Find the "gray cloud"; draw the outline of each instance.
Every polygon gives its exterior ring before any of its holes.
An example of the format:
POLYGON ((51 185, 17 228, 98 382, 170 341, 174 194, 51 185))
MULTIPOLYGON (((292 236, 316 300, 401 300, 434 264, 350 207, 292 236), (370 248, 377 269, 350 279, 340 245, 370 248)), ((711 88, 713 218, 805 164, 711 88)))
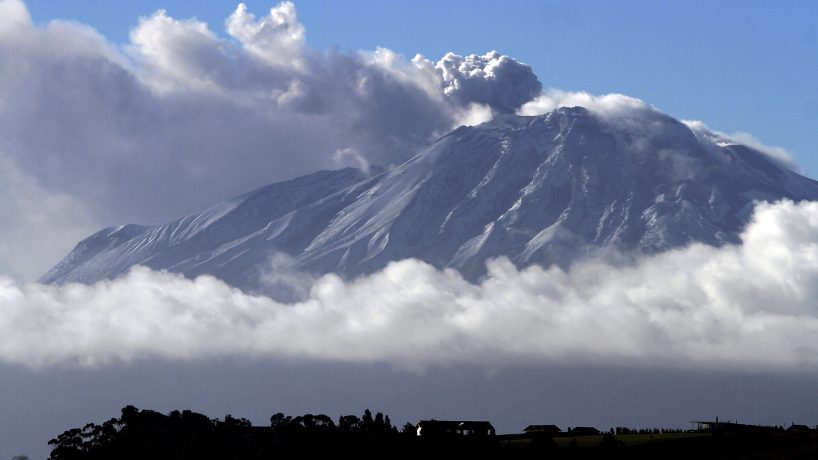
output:
MULTIPOLYGON (((282 304, 264 296, 250 296, 208 276, 191 279, 138 267, 122 278, 93 285, 40 286, 4 280, 0 285, 0 360, 34 367, 61 364, 91 365, 153 357, 183 361, 228 356, 293 357, 346 362, 386 362, 408 370, 455 363, 493 365, 561 363, 720 369, 818 369, 818 306, 818 203, 786 203, 760 204, 742 237, 743 245, 717 248, 697 244, 623 265, 592 259, 574 265, 569 271, 533 266, 520 271, 504 258, 490 262, 488 276, 478 284, 469 283, 455 270, 440 271, 415 259, 392 263, 379 273, 348 282, 333 274, 315 280, 303 301, 282 304)), ((304 278, 271 274, 273 281, 304 283, 304 278)))
MULTIPOLYGON (((74 22, 53 21, 44 26, 34 25, 22 1, 0 0, 0 155, 43 192, 88 210, 83 227, 93 228, 128 222, 154 223, 174 218, 262 185, 320 169, 399 162, 459 123, 484 121, 487 107, 504 91, 523 94, 537 81, 528 67, 495 53, 483 65, 484 90, 450 91, 454 81, 446 78, 440 65, 419 57, 410 61, 389 50, 323 54, 306 45, 306 33, 291 2, 283 2, 257 18, 241 4, 224 23, 230 38, 222 38, 200 20, 171 18, 164 10, 140 19, 131 32, 130 43, 120 46, 111 43, 91 28, 74 22)), ((37 261, 40 273, 71 247, 67 245, 37 261)), ((505 105, 525 102, 517 98, 500 102, 505 105)), ((55 217, 53 228, 63 226, 55 217)))
POLYGON ((90 211, 67 195, 46 192, 30 177, 20 172, 16 164, 0 155, 0 215, 5 216, 0 222, 0 273, 20 279, 31 279, 40 276, 42 272, 42 264, 51 260, 54 254, 64 250, 96 229, 88 225, 90 211))

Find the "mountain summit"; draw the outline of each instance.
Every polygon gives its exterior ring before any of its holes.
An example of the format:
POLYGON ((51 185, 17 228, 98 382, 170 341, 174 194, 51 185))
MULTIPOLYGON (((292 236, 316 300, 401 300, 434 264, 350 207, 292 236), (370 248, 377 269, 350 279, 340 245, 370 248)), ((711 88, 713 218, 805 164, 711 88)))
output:
POLYGON ((136 264, 195 276, 208 273, 240 288, 254 291, 273 257, 284 253, 292 268, 317 274, 336 272, 349 276, 370 273, 397 259, 416 258, 438 267, 454 267, 473 280, 482 276, 486 259, 505 255, 519 266, 556 263, 564 265, 597 249, 651 253, 700 242, 712 245, 736 244, 757 200, 818 200, 818 182, 802 177, 766 154, 704 130, 693 128, 651 108, 611 115, 577 107, 560 108, 541 116, 501 115, 479 126, 457 128, 403 164, 371 176, 355 169, 324 171, 264 187, 163 226, 128 225, 104 229, 81 242, 40 280, 47 283, 92 282, 120 275, 136 264))

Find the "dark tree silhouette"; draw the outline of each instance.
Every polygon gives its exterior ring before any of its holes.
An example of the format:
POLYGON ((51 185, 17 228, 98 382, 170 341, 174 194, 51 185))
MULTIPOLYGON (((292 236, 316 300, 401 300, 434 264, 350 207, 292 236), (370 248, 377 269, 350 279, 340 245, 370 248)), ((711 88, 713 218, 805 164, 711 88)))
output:
POLYGON ((292 420, 292 418, 280 412, 279 412, 270 417, 271 426, 274 430, 280 428, 284 427, 290 424, 292 420))
POLYGON ((366 432, 373 432, 374 422, 371 411, 367 408, 364 412, 363 416, 361 420, 362 430, 366 432))
POLYGON ((359 433, 362 429, 362 420, 358 417, 354 415, 344 415, 339 418, 338 428, 340 432, 345 433, 359 433))

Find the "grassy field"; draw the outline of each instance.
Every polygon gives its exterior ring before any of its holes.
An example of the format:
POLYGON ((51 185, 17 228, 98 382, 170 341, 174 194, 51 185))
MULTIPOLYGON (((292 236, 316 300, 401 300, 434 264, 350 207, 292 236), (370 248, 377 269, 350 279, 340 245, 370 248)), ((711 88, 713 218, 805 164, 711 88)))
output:
POLYGON ((554 443, 542 443, 537 446, 531 438, 511 436, 505 439, 498 439, 504 456, 496 458, 526 458, 539 449, 551 456, 556 454, 548 448, 558 448, 560 457, 575 460, 610 458, 641 460, 667 459, 672 460, 711 460, 715 459, 752 460, 771 460, 775 459, 810 460, 818 459, 818 433, 789 433, 777 432, 734 433, 695 433, 638 434, 622 435, 614 437, 619 444, 601 446, 603 435, 573 437, 569 436, 553 438, 554 443), (568 445, 576 438, 576 448, 572 449, 568 445))
MULTIPOLYGON (((627 446, 637 446, 641 444, 646 444, 650 442, 666 441, 670 441, 678 439, 683 439, 708 437, 713 435, 709 433, 663 433, 661 434, 622 434, 617 436, 616 439, 623 442, 627 446)), ((598 439, 595 442, 597 446, 602 439, 602 436, 593 436, 598 439)), ((556 444, 563 446, 559 442, 556 444)), ((569 441, 564 444, 567 446, 569 441)), ((577 439, 577 443, 579 443, 579 439, 577 439)))
MULTIPOLYGON (((709 433, 687 432, 681 433, 643 434, 629 434, 617 435, 616 439, 622 442, 626 446, 634 446, 663 441, 667 441, 683 439, 708 437, 713 436, 709 433)), ((583 448, 594 447, 598 446, 602 440, 603 434, 598 435, 570 437, 570 436, 553 438, 557 445, 562 448, 567 448, 572 439, 576 439, 577 447, 583 448)), ((514 440, 502 441, 510 444, 515 447, 523 447, 530 443, 531 439, 512 439, 514 440)))

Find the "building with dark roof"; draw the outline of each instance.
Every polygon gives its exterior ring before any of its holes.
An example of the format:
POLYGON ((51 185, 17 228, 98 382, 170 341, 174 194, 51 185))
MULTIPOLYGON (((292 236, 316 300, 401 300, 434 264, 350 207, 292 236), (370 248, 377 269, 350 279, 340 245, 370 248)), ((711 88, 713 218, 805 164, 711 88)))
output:
POLYGON ((690 421, 697 426, 697 431, 708 432, 733 433, 752 433, 776 431, 780 429, 773 426, 766 426, 742 424, 735 422, 728 422, 720 421, 717 417, 715 421, 690 421))
POLYGON ((576 436, 596 435, 600 434, 600 431, 593 427, 580 426, 576 427, 570 428, 569 427, 568 434, 576 436))
POLYGON ((808 432, 812 430, 806 425, 800 424, 791 424, 791 426, 786 429, 786 431, 791 433, 796 432, 794 433, 803 432, 808 432))
POLYGON ((555 425, 528 425, 523 431, 528 434, 556 434, 562 431, 560 428, 555 425))
POLYGON ((495 430, 492 424, 488 421, 444 420, 421 420, 416 425, 418 436, 494 436, 495 430))

